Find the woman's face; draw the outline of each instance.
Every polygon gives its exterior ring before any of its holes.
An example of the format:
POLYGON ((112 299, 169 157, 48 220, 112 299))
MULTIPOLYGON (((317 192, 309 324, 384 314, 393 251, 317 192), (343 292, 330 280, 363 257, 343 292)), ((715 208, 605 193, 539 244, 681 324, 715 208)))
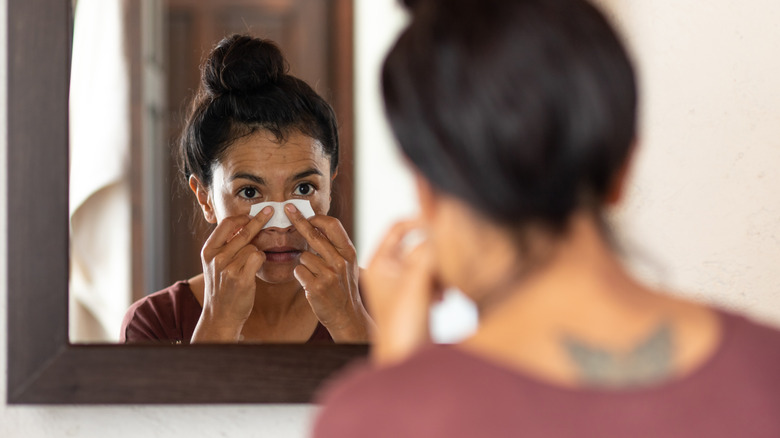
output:
MULTIPOLYGON (((315 213, 325 215, 329 211, 332 179, 329 159, 325 153, 320 142, 297 131, 290 133, 281 144, 272 133, 264 130, 239 139, 227 149, 223 157, 212 169, 212 181, 208 191, 211 213, 204 208, 206 219, 212 223, 219 223, 226 217, 249 214, 251 205, 261 202, 279 202, 291 199, 308 199, 315 213)), ((293 268, 298 265, 301 252, 308 249, 308 244, 293 226, 283 229, 271 227, 260 232, 251 243, 266 254, 266 260, 262 268, 257 274, 261 280, 271 283, 294 281, 293 268)))

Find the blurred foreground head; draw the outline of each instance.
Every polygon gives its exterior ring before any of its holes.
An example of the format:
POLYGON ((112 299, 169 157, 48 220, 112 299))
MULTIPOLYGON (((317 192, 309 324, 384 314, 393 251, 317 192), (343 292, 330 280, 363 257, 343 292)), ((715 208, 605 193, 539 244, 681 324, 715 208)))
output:
POLYGON ((388 55, 382 71, 382 85, 388 117, 405 155, 435 189, 456 197, 498 224, 519 230, 533 224, 556 234, 564 232, 572 213, 585 210, 598 216, 626 162, 635 136, 637 96, 634 73, 628 55, 612 27, 598 10, 583 0, 407 0, 412 20, 388 55))

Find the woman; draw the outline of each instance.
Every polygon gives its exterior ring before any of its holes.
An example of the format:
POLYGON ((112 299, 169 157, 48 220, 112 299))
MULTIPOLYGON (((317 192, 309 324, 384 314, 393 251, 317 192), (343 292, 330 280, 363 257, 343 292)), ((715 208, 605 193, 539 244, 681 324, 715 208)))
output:
POLYGON ((123 342, 158 341, 177 343, 220 342, 365 342, 370 321, 358 292, 358 270, 354 248, 338 219, 326 216, 330 205, 331 184, 337 173, 339 151, 335 116, 331 107, 304 82, 288 74, 282 54, 272 42, 235 34, 221 41, 211 53, 203 66, 201 88, 196 96, 180 142, 180 164, 186 180, 208 222, 216 225, 201 251, 203 273, 140 300, 127 311, 121 334, 123 342), (285 204, 283 213, 293 226, 265 226, 275 213, 273 206, 264 206, 257 215, 249 215, 252 205, 262 202, 283 202, 291 200, 306 200, 316 214, 309 220, 291 204, 285 204))
POLYGON ((421 217, 392 227, 364 274, 365 292, 378 328, 372 349, 373 367, 355 372, 326 391, 314 435, 318 437, 423 437, 526 436, 671 437, 780 436, 780 332, 717 309, 679 299, 639 283, 621 266, 604 222, 604 209, 620 200, 635 140, 636 89, 633 69, 623 47, 603 16, 585 0, 422 0, 412 7, 412 20, 389 53, 383 68, 382 84, 388 118, 403 151, 415 170, 421 217), (427 331, 428 308, 442 287, 457 287, 476 302, 481 320, 475 335, 454 346, 430 346, 427 331), (427 237, 418 246, 411 245, 410 231, 427 237))

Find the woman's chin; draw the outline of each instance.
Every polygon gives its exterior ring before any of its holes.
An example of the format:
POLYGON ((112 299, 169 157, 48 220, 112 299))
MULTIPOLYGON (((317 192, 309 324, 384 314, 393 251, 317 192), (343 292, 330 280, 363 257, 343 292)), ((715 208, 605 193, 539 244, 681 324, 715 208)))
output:
POLYGON ((255 274, 258 278, 264 282, 271 284, 278 284, 287 283, 292 281, 296 281, 293 271, 294 267, 269 267, 265 266, 255 274))

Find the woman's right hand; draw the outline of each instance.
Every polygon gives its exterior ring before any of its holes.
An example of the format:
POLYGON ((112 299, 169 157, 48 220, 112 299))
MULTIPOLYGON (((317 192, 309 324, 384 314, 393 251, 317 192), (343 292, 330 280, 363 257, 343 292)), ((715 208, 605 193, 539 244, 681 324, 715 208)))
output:
POLYGON ((256 286, 255 277, 265 261, 265 254, 250 243, 273 215, 273 208, 267 206, 253 218, 246 216, 236 216, 225 218, 214 230, 207 240, 201 252, 205 286, 202 312, 193 334, 191 343, 206 342, 235 342, 239 340, 242 329, 252 310, 254 303, 256 286))
POLYGON ((376 325, 372 338, 371 354, 373 362, 378 365, 388 365, 401 361, 418 349, 431 342, 429 331, 429 316, 431 305, 442 297, 442 290, 435 276, 433 252, 430 242, 423 236, 423 240, 415 245, 409 242, 410 233, 421 232, 421 224, 417 221, 403 221, 394 225, 386 235, 362 277, 365 281, 365 296, 376 325))

